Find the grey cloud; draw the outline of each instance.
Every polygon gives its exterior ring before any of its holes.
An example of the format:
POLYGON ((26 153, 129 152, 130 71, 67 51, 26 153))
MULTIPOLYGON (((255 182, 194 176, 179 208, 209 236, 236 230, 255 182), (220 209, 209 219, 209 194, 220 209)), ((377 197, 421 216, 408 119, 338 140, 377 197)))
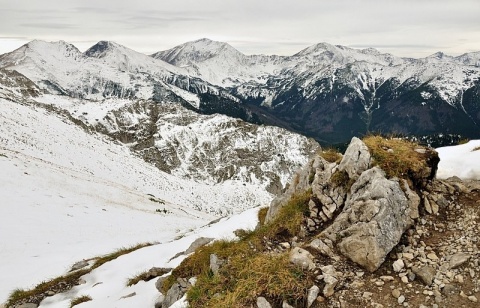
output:
POLYGON ((70 29, 79 28, 76 26, 71 24, 59 23, 43 23, 39 22, 37 23, 26 23, 20 24, 20 26, 25 27, 32 28, 51 29, 70 29))

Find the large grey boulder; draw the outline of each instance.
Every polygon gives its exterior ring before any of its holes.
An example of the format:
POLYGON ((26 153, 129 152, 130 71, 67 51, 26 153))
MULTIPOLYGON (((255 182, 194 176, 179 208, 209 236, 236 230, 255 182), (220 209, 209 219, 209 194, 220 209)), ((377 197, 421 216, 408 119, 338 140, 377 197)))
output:
POLYGON ((381 169, 375 167, 363 172, 351 188, 351 193, 342 211, 331 225, 320 234, 320 238, 324 237, 336 244, 342 254, 371 272, 375 271, 383 262, 386 256, 399 241, 402 235, 413 223, 410 203, 401 188, 397 180, 388 180, 381 169))
POLYGON ((356 137, 353 137, 338 167, 339 171, 346 171, 351 179, 357 179, 361 174, 363 172, 370 168, 371 156, 368 148, 363 141, 356 137))

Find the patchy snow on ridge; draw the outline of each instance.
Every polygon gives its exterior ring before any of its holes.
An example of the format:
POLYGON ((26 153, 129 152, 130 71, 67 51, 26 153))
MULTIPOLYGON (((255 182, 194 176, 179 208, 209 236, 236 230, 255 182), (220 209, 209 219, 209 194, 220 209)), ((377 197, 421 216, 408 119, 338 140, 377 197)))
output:
POLYGON ((438 166, 437 177, 445 179, 449 177, 456 176, 462 179, 475 179, 480 180, 480 140, 472 140, 467 143, 460 145, 444 147, 436 149, 439 154, 440 162, 438 166))

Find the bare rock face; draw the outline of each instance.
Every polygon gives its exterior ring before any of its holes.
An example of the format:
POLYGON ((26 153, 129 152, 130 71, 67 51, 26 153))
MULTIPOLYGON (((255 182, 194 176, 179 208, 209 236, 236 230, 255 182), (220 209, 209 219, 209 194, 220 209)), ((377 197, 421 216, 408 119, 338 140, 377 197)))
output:
POLYGON ((371 156, 369 151, 367 147, 363 141, 356 137, 353 137, 338 167, 339 170, 346 171, 351 179, 357 179, 361 174, 361 173, 370 168, 371 156))
POLYGON ((343 255, 372 272, 376 270, 383 262, 386 256, 399 241, 401 236, 412 224, 409 202, 397 181, 386 179, 384 172, 380 169, 375 167, 362 173, 351 189, 351 196, 347 201, 343 211, 328 229, 322 232, 320 236, 328 238, 337 245, 343 255))
POLYGON ((282 207, 287 204, 287 203, 293 195, 297 193, 306 191, 311 185, 311 178, 316 174, 315 169, 315 165, 319 157, 311 160, 301 169, 294 175, 293 179, 285 192, 277 197, 272 201, 267 213, 265 220, 266 223, 270 222, 277 214, 282 207))

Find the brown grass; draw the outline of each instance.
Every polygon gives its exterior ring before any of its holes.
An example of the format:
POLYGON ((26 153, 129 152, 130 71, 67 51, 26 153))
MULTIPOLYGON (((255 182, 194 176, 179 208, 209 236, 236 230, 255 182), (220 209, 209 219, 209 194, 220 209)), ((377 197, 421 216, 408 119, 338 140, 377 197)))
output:
POLYGON ((85 302, 91 301, 93 299, 90 296, 85 295, 78 297, 77 297, 71 300, 70 308, 75 307, 73 306, 78 305, 85 302))
POLYGON ((387 139, 379 136, 368 136, 363 140, 369 149, 373 159, 373 163, 385 171, 388 178, 395 177, 409 179, 422 172, 427 166, 425 155, 415 151, 416 148, 419 148, 418 144, 398 138, 387 139))
POLYGON ((310 199, 311 191, 292 197, 289 203, 280 209, 279 213, 274 220, 261 226, 253 231, 244 231, 238 241, 217 241, 207 246, 202 247, 182 262, 164 282, 163 291, 166 292, 178 278, 197 277, 197 283, 186 293, 191 307, 249 307, 254 304, 257 296, 265 296, 272 302, 280 304, 284 300, 294 303, 305 303, 306 289, 314 282, 308 274, 288 263, 288 253, 278 254, 272 254, 266 251, 264 241, 276 242, 288 240, 299 232, 308 208, 307 204, 310 199), (221 268, 218 275, 214 275, 209 266, 210 254, 215 254, 221 259, 226 260, 226 264, 221 268))
POLYGON ((269 208, 267 207, 262 207, 258 212, 257 217, 258 215, 258 220, 260 225, 264 225, 267 213, 269 208))
POLYGON ((472 152, 475 151, 479 151, 480 150, 480 146, 478 146, 474 148, 473 147, 472 152))
POLYGON ((318 154, 328 162, 331 163, 339 163, 341 160, 343 156, 342 155, 337 149, 333 148, 327 148, 327 149, 320 151, 318 154))

